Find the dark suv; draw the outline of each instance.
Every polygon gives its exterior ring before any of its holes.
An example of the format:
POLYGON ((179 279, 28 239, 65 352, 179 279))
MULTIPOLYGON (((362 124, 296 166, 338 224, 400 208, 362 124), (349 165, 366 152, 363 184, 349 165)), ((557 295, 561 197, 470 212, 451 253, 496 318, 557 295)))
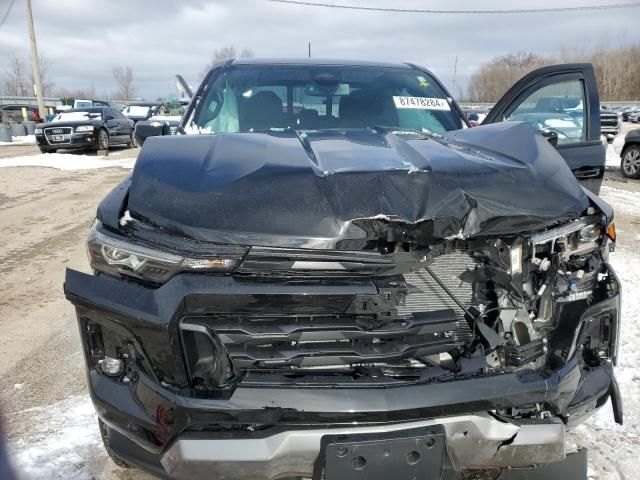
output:
POLYGON ((106 449, 119 465, 140 467, 163 478, 275 479, 293 477, 337 479, 474 478, 586 478, 586 451, 567 453, 564 434, 612 399, 615 421, 622 423, 621 401, 614 375, 620 332, 620 285, 606 258, 616 244, 612 208, 577 182, 576 175, 595 189, 604 165, 604 148, 600 140, 599 103, 593 68, 585 64, 549 66, 526 75, 489 113, 482 126, 469 129, 462 110, 431 72, 415 65, 315 60, 293 61, 239 60, 216 65, 206 76, 181 120, 177 136, 148 137, 132 173, 101 202, 87 242, 93 276, 67 269, 64 293, 76 308, 91 392, 106 449), (566 88, 587 106, 566 122, 566 113, 547 109, 540 133, 529 122, 506 121, 552 91, 556 94, 566 88))

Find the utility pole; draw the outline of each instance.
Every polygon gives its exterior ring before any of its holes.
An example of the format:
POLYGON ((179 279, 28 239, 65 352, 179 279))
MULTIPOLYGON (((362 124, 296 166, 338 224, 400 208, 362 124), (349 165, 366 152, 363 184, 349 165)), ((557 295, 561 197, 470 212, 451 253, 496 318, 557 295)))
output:
POLYGON ((27 10, 27 20, 29 31, 32 67, 35 85, 34 85, 40 118, 44 119, 47 113, 45 108, 42 87, 39 62, 38 58, 36 40, 33 22, 31 0, 26 0, 27 10))

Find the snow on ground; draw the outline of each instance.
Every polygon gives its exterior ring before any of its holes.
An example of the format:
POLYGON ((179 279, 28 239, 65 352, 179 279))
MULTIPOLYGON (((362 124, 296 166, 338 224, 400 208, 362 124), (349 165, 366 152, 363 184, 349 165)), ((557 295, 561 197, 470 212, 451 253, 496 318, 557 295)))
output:
POLYGON ((606 168, 610 169, 611 168, 620 169, 620 155, 622 148, 624 145, 624 135, 621 134, 617 136, 612 144, 605 144, 606 152, 606 168))
MULTIPOLYGON (((640 351, 637 346, 640 339, 640 325, 637 320, 640 316, 640 308, 636 301, 637 296, 636 292, 640 289, 640 254, 637 249, 627 247, 618 249, 611 257, 611 262, 622 283, 623 294, 622 313, 622 330, 619 360, 616 370, 616 377, 620 385, 624 406, 624 426, 619 426, 614 423, 610 401, 606 405, 584 424, 575 429, 569 436, 569 442, 589 449, 589 478, 595 480, 629 480, 637 478, 636 467, 637 459, 640 454, 640 372, 638 368, 640 361, 640 351)), ((619 232, 620 238, 624 235, 619 232)))
POLYGON ((112 156, 122 155, 124 152, 115 151, 110 153, 109 156, 105 157, 93 155, 65 153, 51 153, 5 158, 0 158, 0 167, 11 167, 34 166, 55 168, 61 170, 80 170, 115 167, 128 168, 132 168, 136 160, 132 157, 111 159, 112 156))
MULTIPOLYGON (((637 345, 640 340, 640 306, 637 302, 637 293, 640 289, 640 251, 636 245, 638 235, 626 236, 625 231, 618 229, 618 243, 616 252, 609 258, 622 283, 622 331, 618 365, 616 369, 616 377, 620 386, 624 405, 624 426, 619 426, 614 423, 610 402, 584 424, 575 429, 569 436, 569 442, 589 449, 589 478, 593 480, 629 480, 638 478, 636 463, 640 453, 640 372, 638 368, 640 361, 640 350, 637 345)), ((637 206, 640 199, 640 193, 603 186, 601 196, 615 208, 618 215, 627 215, 633 218, 637 216, 637 206)))
POLYGON ((88 480, 94 478, 90 467, 96 456, 103 455, 102 447, 95 410, 88 395, 70 397, 52 405, 24 410, 11 414, 28 417, 30 426, 29 431, 10 444, 9 451, 19 478, 25 480, 54 479, 77 480, 88 480))
POLYGON ((0 142, 0 146, 7 145, 7 146, 14 145, 31 145, 31 144, 35 145, 36 143, 35 135, 29 135, 25 136, 12 136, 12 142, 0 142))

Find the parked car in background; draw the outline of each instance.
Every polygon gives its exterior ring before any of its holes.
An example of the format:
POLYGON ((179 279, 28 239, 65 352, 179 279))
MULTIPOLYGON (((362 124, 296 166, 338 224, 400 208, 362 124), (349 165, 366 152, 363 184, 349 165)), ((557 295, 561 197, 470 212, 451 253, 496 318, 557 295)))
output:
POLYGON ((629 121, 632 123, 639 123, 640 121, 640 111, 636 111, 638 112, 632 113, 629 117, 629 121))
POLYGON ((146 120, 141 120, 135 123, 134 135, 139 146, 143 145, 146 138, 151 136, 176 135, 184 110, 184 106, 177 104, 164 104, 162 110, 159 109, 156 114, 146 120))
POLYGON ((516 83, 487 115, 482 126, 471 129, 459 105, 432 72, 414 65, 305 59, 281 60, 240 59, 222 62, 209 71, 183 116, 176 136, 149 137, 131 173, 101 203, 87 242, 92 274, 67 269, 64 288, 67 299, 75 305, 90 389, 106 450, 119 465, 134 465, 167 479, 269 480, 296 477, 337 479, 474 478, 529 479, 587 479, 587 452, 567 453, 565 434, 611 400, 615 422, 622 423, 621 397, 613 374, 620 340, 620 284, 607 259, 616 242, 612 208, 576 180, 597 177, 604 170, 605 150, 601 142, 598 91, 591 64, 556 65, 535 70, 516 83), (560 109, 543 97, 581 95, 560 109), (519 115, 537 117, 539 122, 510 121, 519 115))
POLYGON ((91 99, 75 99, 74 102, 73 108, 77 109, 78 108, 84 108, 96 106, 101 106, 112 107, 111 103, 107 101, 91 99))
POLYGON ((44 121, 40 117, 38 109, 36 106, 30 105, 11 104, 9 105, 0 105, 0 121, 6 123, 13 122, 20 123, 24 121, 23 108, 26 109, 27 115, 27 120, 31 121, 40 122, 44 121))
POLYGON ((70 109, 57 114, 52 121, 36 128, 35 132, 36 140, 41 152, 55 152, 59 149, 84 149, 107 150, 110 146, 118 144, 125 144, 130 147, 137 145, 133 133, 134 124, 132 120, 128 119, 117 110, 110 107, 89 107, 91 108, 70 109))
POLYGON ((621 170, 623 175, 628 178, 636 179, 640 178, 640 129, 629 131, 625 137, 625 142, 622 150, 621 151, 621 170))
POLYGON ((480 125, 488 113, 490 109, 482 108, 464 108, 463 111, 465 114, 468 121, 471 126, 475 126, 480 125))
POLYGON ((155 102, 151 103, 142 102, 127 105, 122 110, 122 114, 134 121, 134 123, 143 120, 147 120, 154 116, 165 114, 164 104, 155 102))
POLYGON ((629 121, 631 115, 633 115, 636 113, 640 112, 640 106, 634 106, 629 108, 622 111, 622 117, 623 121, 629 121))

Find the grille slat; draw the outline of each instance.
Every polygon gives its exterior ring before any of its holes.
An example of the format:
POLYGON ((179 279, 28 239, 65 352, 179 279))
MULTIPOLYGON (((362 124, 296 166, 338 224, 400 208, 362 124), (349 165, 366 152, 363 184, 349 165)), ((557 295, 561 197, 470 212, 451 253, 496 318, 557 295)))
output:
POLYGON ((457 346, 452 339, 427 335, 404 337, 385 342, 355 342, 351 341, 335 342, 322 342, 306 343, 295 345, 270 345, 262 348, 257 346, 228 345, 227 349, 236 366, 242 369, 253 367, 257 364, 267 367, 305 367, 329 365, 341 365, 382 362, 395 362, 407 358, 424 356, 453 349, 457 346))
POLYGON ((50 144, 67 144, 71 142, 72 127, 50 127, 44 129, 45 137, 50 144), (53 140, 53 135, 59 135, 63 136, 63 140, 53 140))

